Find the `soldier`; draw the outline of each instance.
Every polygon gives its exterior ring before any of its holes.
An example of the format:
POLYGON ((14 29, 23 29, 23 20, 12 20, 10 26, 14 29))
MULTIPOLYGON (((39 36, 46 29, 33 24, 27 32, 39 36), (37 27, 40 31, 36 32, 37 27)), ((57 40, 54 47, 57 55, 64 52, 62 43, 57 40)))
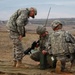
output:
POLYGON ((7 27, 8 27, 10 33, 10 37, 13 42, 14 50, 14 62, 13 66, 16 67, 21 67, 22 61, 24 50, 22 46, 22 45, 21 41, 24 36, 25 38, 25 32, 26 34, 25 27, 26 26, 28 22, 28 18, 30 17, 34 18, 35 16, 36 14, 37 16, 37 10, 34 8, 32 7, 30 8, 18 9, 10 18, 7 23, 7 27))
POLYGON ((48 43, 48 39, 49 35, 47 30, 46 32, 46 28, 41 26, 39 26, 36 30, 37 34, 39 34, 39 43, 40 41, 39 47, 40 45, 39 51, 34 53, 30 56, 31 58, 32 59, 39 62, 40 60, 40 69, 45 69, 49 67, 55 67, 56 63, 56 58, 54 56, 50 55, 49 55, 48 51, 49 53, 48 48, 49 48, 48 45, 49 47, 48 43))
MULTIPOLYGON (((50 47, 50 52, 49 53, 54 55, 55 56, 56 56, 58 63, 57 61, 56 67, 56 71, 59 72, 62 70, 62 72, 65 68, 65 64, 68 60, 69 62, 70 57, 71 58, 71 54, 75 52, 75 50, 68 47, 71 47, 69 45, 75 44, 75 40, 73 36, 67 31, 62 30, 62 28, 63 24, 58 20, 54 20, 51 25, 52 25, 53 33, 52 31, 49 35, 49 41, 50 45, 49 43, 50 47), (59 66, 59 64, 60 64, 60 65, 59 66)), ((71 59, 71 60, 72 60, 73 59, 71 59)))

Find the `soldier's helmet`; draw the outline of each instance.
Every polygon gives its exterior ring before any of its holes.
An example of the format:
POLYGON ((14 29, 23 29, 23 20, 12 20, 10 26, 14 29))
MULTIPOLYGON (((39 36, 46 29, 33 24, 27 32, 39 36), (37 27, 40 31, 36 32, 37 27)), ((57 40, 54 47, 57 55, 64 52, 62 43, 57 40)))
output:
POLYGON ((57 20, 54 20, 51 25, 53 29, 59 25, 61 25, 62 27, 62 25, 61 21, 57 20))
POLYGON ((38 26, 36 30, 36 33, 40 35, 42 35, 44 32, 45 34, 46 28, 42 26, 38 26))
POLYGON ((34 10, 35 14, 32 18, 36 17, 34 16, 37 15, 37 9, 33 7, 29 8, 32 10, 34 10))

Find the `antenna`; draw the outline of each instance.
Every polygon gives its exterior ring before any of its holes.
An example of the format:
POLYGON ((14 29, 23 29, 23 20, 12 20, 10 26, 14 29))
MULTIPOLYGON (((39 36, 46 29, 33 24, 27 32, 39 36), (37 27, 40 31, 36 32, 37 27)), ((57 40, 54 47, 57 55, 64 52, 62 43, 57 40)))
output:
POLYGON ((49 10, 46 21, 44 27, 46 27, 48 20, 51 9, 51 8, 50 6, 49 10))

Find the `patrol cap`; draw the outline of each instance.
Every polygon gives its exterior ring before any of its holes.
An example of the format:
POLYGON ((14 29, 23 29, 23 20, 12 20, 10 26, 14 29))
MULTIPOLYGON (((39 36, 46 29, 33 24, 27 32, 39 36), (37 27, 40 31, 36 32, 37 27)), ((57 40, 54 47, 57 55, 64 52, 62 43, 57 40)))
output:
POLYGON ((62 25, 61 21, 57 20, 54 20, 51 25, 53 29, 59 25, 62 25))
POLYGON ((32 17, 33 18, 35 18, 35 15, 37 15, 37 9, 33 7, 31 7, 30 10, 34 10, 34 14, 35 13, 32 17))
POLYGON ((44 33, 45 33, 46 29, 46 28, 42 26, 38 26, 36 30, 36 33, 40 35, 44 33))

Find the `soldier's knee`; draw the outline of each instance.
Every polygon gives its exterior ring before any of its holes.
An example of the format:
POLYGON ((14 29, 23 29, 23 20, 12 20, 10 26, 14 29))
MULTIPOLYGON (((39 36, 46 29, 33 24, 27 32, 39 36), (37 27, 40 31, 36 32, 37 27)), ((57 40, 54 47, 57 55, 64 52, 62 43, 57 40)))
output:
POLYGON ((34 54, 30 55, 30 58, 33 60, 35 60, 35 56, 33 55, 34 54))
POLYGON ((33 57, 32 53, 30 56, 31 60, 33 57))
POLYGON ((30 54, 30 58, 35 61, 40 61, 40 58, 36 57, 33 53, 31 56, 30 54))

